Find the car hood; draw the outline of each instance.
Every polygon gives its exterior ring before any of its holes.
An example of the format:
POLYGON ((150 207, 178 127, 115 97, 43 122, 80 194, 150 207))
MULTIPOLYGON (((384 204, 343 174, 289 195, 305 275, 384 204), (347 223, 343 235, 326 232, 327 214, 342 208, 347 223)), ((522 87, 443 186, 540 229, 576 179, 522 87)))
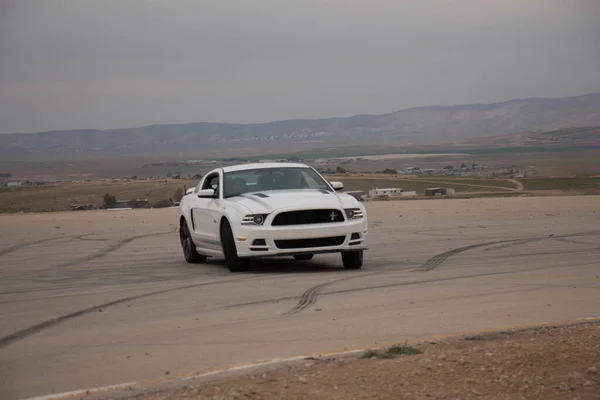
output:
POLYGON ((319 208, 324 207, 347 208, 357 207, 356 200, 351 195, 308 189, 306 190, 292 190, 270 191, 248 193, 238 196, 230 198, 228 200, 246 207, 254 214, 268 214, 279 209, 286 208, 299 208, 314 207, 319 208))

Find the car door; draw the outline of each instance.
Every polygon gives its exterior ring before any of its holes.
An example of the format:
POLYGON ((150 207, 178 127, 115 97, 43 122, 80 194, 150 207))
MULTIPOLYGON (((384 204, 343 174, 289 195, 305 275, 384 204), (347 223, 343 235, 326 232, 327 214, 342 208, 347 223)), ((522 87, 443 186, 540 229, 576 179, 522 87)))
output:
MULTIPOLYGON (((224 200, 220 194, 218 197, 209 201, 206 210, 207 215, 206 236, 207 244, 209 248, 220 251, 222 250, 220 238, 220 221, 222 213, 223 205, 224 200)), ((217 191, 218 195, 220 190, 218 187, 217 191)))
POLYGON ((215 232, 218 232, 218 220, 217 213, 219 209, 219 200, 221 188, 221 177, 218 172, 208 173, 199 190, 209 189, 211 188, 215 190, 215 198, 206 198, 198 197, 194 206, 191 211, 194 227, 193 229, 195 242, 201 247, 213 250, 220 250, 220 242, 218 236, 215 232))

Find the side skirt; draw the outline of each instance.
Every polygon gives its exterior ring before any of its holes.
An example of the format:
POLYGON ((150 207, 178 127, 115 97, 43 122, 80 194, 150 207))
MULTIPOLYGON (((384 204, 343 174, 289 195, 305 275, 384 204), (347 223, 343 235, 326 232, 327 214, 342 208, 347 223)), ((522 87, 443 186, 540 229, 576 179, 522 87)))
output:
POLYGON ((215 257, 220 258, 224 257, 224 255, 222 251, 215 250, 196 247, 196 250, 199 254, 204 255, 210 257, 215 257))

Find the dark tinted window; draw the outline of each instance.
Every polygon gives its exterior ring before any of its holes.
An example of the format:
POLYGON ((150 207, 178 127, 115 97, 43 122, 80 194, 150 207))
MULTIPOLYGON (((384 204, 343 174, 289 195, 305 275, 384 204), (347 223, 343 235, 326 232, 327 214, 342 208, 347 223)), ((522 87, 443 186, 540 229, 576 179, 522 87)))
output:
POLYGON ((266 191, 273 190, 314 189, 332 190, 329 186, 313 169, 309 168, 283 167, 285 168, 260 168, 249 170, 230 172, 224 173, 224 197, 230 197, 245 193, 266 191))

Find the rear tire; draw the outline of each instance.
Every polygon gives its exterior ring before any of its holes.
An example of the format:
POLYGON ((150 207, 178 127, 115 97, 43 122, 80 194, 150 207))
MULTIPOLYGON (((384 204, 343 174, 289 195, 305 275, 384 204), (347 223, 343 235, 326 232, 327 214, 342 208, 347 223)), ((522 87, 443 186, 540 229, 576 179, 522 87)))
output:
POLYGON ((311 260, 314 256, 313 254, 302 254, 298 255, 294 255, 294 259, 300 261, 307 261, 311 260))
POLYGON ((250 260, 238 257, 232 230, 229 223, 226 219, 222 224, 221 229, 221 240, 223 252, 228 267, 231 272, 243 272, 249 269, 250 260))
POLYGON ((342 252, 342 259, 343 265, 345 269, 360 269, 363 264, 363 250, 358 250, 356 251, 342 252))
POLYGON ((180 237, 180 241, 184 255, 185 260, 189 263, 206 263, 207 257, 199 254, 196 250, 196 246, 191 237, 191 235, 186 221, 182 220, 180 227, 179 233, 180 237))

